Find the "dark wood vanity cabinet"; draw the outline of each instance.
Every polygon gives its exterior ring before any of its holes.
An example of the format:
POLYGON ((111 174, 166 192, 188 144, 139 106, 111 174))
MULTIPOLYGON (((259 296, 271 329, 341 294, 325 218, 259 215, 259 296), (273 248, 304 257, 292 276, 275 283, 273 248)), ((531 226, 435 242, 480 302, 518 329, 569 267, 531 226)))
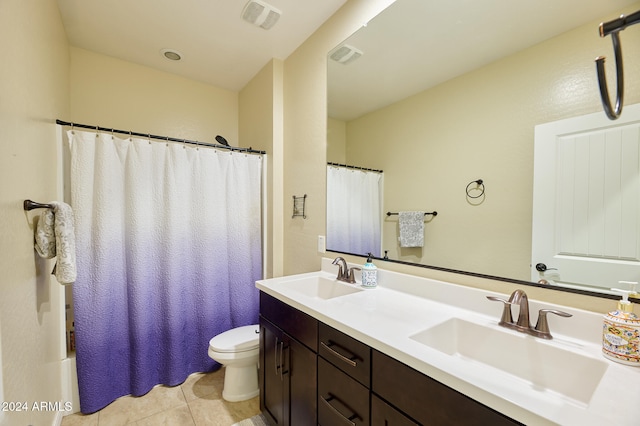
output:
POLYGON ((521 424, 447 386, 290 306, 262 292, 260 296, 260 325, 261 335, 259 376, 260 380, 260 409, 272 425, 370 426, 461 425, 496 426, 521 424))
POLYGON ((260 322, 260 357, 259 365, 260 403, 261 411, 273 425, 293 426, 317 425, 317 320, 262 292, 260 298, 261 307, 260 322))
POLYGON ((375 394, 371 393, 371 426, 420 426, 418 423, 406 416, 401 412, 390 405, 375 394))
POLYGON ((265 416, 269 417, 273 424, 285 424, 285 383, 282 377, 281 345, 284 343, 284 332, 260 316, 260 351, 259 360, 260 404, 261 410, 265 416))
POLYGON ((422 425, 444 425, 511 426, 521 424, 413 369, 391 357, 372 349, 372 391, 422 425))
POLYGON ((371 363, 370 358, 371 350, 369 346, 349 336, 322 323, 319 323, 318 366, 318 422, 319 426, 348 425, 370 425, 370 371, 371 363))
POLYGON ((360 426, 369 425, 369 402, 370 394, 369 389, 322 358, 318 356, 318 425, 325 426, 345 425, 360 426))
POLYGON ((370 387, 371 367, 371 350, 369 346, 321 322, 319 324, 319 335, 318 354, 336 367, 368 388, 370 387))

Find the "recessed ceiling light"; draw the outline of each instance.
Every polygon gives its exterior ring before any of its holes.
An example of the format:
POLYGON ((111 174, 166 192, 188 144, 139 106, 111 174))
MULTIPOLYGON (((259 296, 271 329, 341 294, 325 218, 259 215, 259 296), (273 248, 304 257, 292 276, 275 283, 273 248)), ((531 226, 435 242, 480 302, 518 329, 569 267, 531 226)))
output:
POLYGON ((166 59, 174 61, 178 61, 182 59, 182 54, 181 54, 175 50, 171 49, 164 49, 159 52, 166 58, 166 59))

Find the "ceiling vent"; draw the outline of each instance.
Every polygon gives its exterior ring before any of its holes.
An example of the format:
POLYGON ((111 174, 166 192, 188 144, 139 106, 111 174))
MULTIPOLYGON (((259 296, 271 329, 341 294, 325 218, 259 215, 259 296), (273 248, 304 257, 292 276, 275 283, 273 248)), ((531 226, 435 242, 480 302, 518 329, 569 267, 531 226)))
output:
POLYGON ((335 61, 344 65, 348 64, 354 61, 363 55, 363 52, 356 48, 349 45, 345 44, 340 46, 330 53, 330 58, 335 61))
POLYGON ((247 21, 266 30, 270 29, 276 24, 282 13, 281 11, 259 0, 250 0, 245 7, 242 13, 242 18, 247 21))

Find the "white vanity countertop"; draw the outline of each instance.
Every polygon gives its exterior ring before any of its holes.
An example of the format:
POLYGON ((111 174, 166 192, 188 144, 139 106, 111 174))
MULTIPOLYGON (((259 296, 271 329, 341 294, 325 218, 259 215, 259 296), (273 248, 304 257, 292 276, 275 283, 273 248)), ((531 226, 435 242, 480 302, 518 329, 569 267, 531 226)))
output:
MULTIPOLYGON (((497 326, 504 305, 485 299, 490 295, 508 298, 507 295, 384 270, 378 270, 378 287, 326 300, 308 296, 281 284, 292 279, 317 276, 334 279, 338 268, 325 258, 322 262, 322 271, 257 281, 256 288, 294 307, 474 399, 525 424, 598 425, 613 423, 620 425, 640 425, 640 367, 623 365, 603 358, 601 350, 602 315, 577 309, 529 300, 531 321, 534 325, 540 308, 558 309, 572 314, 571 319, 549 315, 549 325, 554 340, 547 341, 497 326), (606 368, 591 397, 584 400, 573 399, 557 392, 537 387, 532 383, 485 364, 446 354, 409 338, 417 333, 454 318, 489 327, 495 327, 507 333, 512 333, 526 343, 528 339, 535 339, 541 345, 552 345, 563 350, 580 354, 597 361, 606 368)), ((553 363, 555 359, 541 359, 540 363, 553 363)), ((500 348, 509 354, 510 348, 500 348)))

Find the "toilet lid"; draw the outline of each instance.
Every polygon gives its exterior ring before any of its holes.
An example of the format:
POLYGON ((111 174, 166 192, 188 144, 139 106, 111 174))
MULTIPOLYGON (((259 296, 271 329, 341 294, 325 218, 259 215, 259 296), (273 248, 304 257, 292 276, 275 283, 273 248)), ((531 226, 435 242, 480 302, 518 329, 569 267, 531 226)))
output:
POLYGON ((239 327, 226 331, 214 337, 209 341, 209 345, 212 350, 218 352, 240 352, 255 349, 259 346, 259 325, 251 325, 239 327))

